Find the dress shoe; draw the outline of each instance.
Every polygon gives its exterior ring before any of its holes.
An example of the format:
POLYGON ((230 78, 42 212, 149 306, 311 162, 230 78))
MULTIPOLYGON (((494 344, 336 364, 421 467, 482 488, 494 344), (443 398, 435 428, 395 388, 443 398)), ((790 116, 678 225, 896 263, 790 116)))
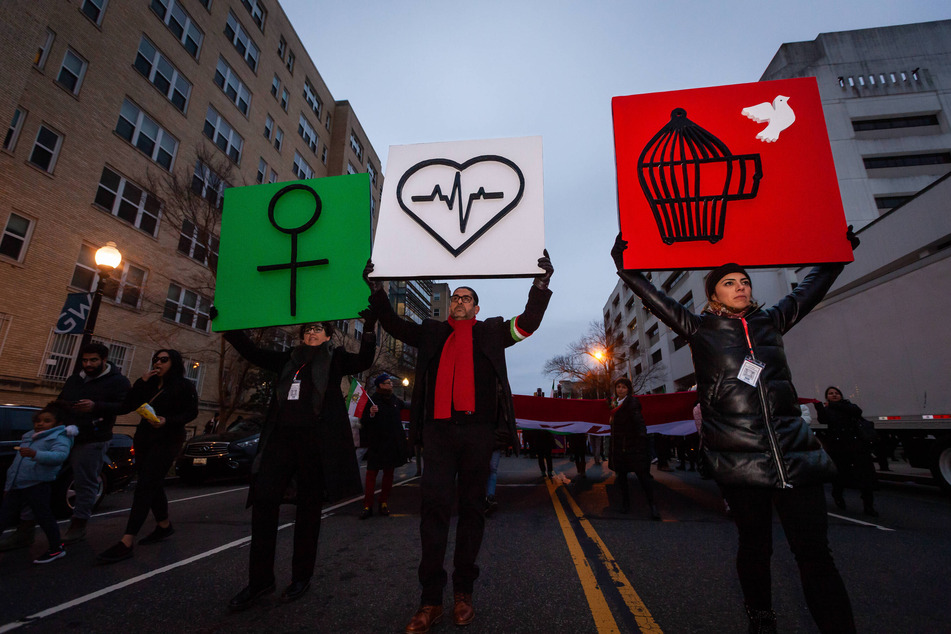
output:
POLYGON ((443 614, 443 609, 441 605, 423 605, 413 617, 405 629, 406 634, 423 634, 430 631, 431 627, 441 621, 443 614))
POLYGON ((373 515, 372 508, 368 507, 364 507, 364 508, 359 517, 360 520, 364 520, 369 518, 373 515))
POLYGON ((171 524, 166 527, 157 526, 150 534, 138 541, 139 545, 146 545, 156 543, 165 539, 175 533, 175 530, 171 524))
POLYGON ((85 539, 86 533, 86 527, 88 520, 73 518, 62 540, 64 544, 68 545, 85 539))
POLYGON ((133 548, 126 545, 120 541, 111 547, 97 556, 98 562, 104 564, 111 564, 131 558, 133 555, 133 548))
POLYGON ((453 621, 454 625, 459 626, 463 626, 467 625, 473 621, 475 614, 472 604, 472 597, 471 593, 462 593, 458 592, 454 594, 453 621))
POLYGON ((285 603, 298 599, 306 593, 310 586, 310 580, 305 581, 294 581, 282 592, 280 600, 285 603))
POLYGON ((256 601, 262 597, 274 591, 275 587, 273 582, 267 586, 255 589, 250 585, 246 587, 231 599, 228 605, 229 609, 235 612, 244 610, 250 607, 256 601))
POLYGON ((379 515, 384 517, 389 516, 390 513, 386 502, 381 502, 378 506, 378 511, 379 515))

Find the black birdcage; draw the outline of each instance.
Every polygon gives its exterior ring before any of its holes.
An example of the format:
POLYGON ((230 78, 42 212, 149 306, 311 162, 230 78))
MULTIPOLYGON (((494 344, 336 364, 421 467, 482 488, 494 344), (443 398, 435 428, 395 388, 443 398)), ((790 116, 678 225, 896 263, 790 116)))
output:
POLYGON ((714 244, 723 237, 727 202, 755 198, 762 175, 760 154, 733 155, 724 143, 712 134, 687 118, 685 109, 677 108, 672 111, 670 120, 647 144, 639 156, 637 166, 640 185, 652 209, 661 238, 668 245, 681 241, 707 240, 714 244))

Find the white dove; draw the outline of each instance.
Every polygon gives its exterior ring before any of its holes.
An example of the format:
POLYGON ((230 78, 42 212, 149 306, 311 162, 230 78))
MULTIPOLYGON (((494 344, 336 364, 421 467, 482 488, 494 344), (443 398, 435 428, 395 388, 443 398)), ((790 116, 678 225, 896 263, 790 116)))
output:
POLYGON ((795 120, 795 113, 788 104, 789 96, 777 95, 772 103, 764 102, 754 106, 743 108, 741 114, 758 123, 768 122, 768 126, 757 134, 756 138, 764 142, 769 143, 777 141, 781 132, 791 126, 795 120))

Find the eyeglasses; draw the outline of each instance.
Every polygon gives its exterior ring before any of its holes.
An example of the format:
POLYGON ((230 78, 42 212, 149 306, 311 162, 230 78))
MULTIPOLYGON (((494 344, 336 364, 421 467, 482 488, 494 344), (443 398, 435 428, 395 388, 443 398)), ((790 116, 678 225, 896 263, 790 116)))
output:
POLYGON ((465 296, 453 295, 449 298, 451 303, 458 303, 469 304, 473 302, 474 298, 470 295, 471 296, 465 296))
POLYGON ((310 326, 306 326, 303 330, 304 334, 324 332, 324 327, 319 325, 312 325, 310 326))
POLYGON ((166 363, 170 361, 170 357, 166 355, 162 355, 164 356, 156 356, 152 358, 152 360, 153 364, 158 362, 162 363, 166 363))

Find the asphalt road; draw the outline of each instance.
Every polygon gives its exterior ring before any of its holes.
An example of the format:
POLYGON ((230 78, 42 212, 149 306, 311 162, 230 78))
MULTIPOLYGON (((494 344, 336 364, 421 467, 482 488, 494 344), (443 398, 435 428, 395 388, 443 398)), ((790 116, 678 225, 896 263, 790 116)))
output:
MULTIPOLYGON (((357 520, 362 503, 356 499, 325 510, 316 577, 309 593, 295 603, 282 604, 272 595, 242 614, 230 614, 225 604, 246 583, 250 511, 244 508, 246 488, 239 483, 218 483, 197 487, 170 485, 171 515, 177 534, 161 544, 136 547, 134 558, 111 566, 95 566, 95 554, 113 544, 123 532, 131 492, 108 495, 90 526, 88 540, 70 547, 67 557, 40 567, 30 563, 46 546, 41 532, 32 548, 0 554, 0 633, 13 630, 45 632, 401 632, 418 605, 418 481, 412 463, 400 469, 390 503, 392 516, 357 520)), ((655 472, 657 503, 664 521, 651 521, 636 483, 632 482, 632 512, 620 514, 611 471, 590 464, 586 480, 578 479, 573 464, 557 459, 554 483, 540 478, 535 460, 511 457, 501 461, 498 495, 501 509, 488 521, 474 603, 478 616, 465 632, 746 632, 746 622, 733 564, 736 536, 714 484, 690 472, 655 472)), ((850 511, 830 513, 830 540, 835 558, 849 590, 860 632, 950 632, 947 597, 951 594, 951 501, 932 486, 884 483, 875 500, 882 517, 872 521, 862 515, 857 491, 847 492, 850 511)), ((796 568, 778 523, 774 521, 773 595, 781 633, 816 631, 803 600, 796 568)), ((278 547, 278 592, 289 580, 292 508, 284 509, 278 547)), ((455 626, 443 622, 433 631, 452 632, 455 626)), ((151 519, 140 536, 152 529, 151 519)))

